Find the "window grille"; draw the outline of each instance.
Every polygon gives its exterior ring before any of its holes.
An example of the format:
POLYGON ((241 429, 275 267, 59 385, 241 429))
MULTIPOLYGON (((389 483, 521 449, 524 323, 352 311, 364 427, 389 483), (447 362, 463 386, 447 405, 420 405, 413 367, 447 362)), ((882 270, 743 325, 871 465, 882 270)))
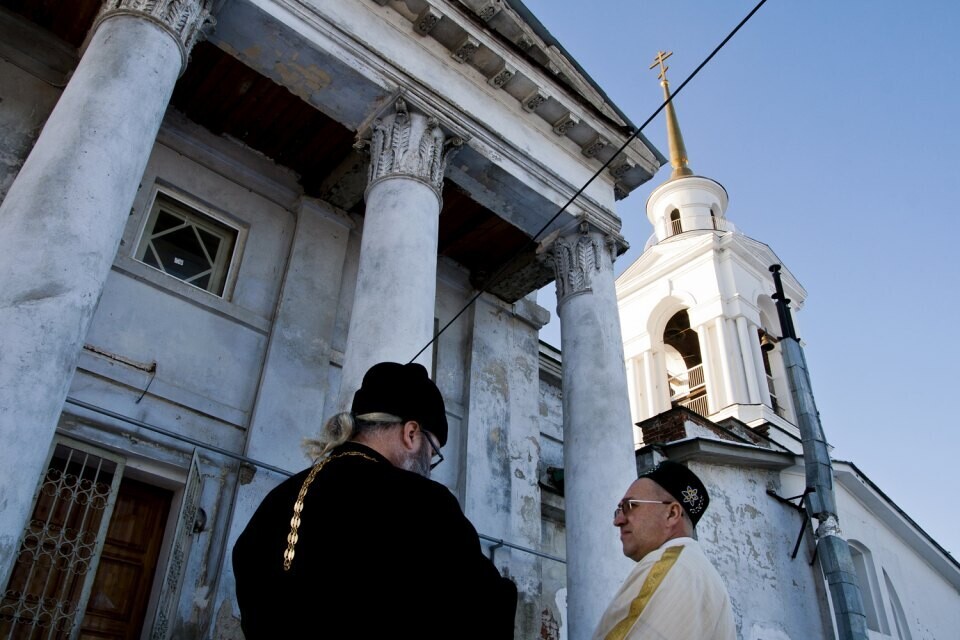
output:
POLYGON ((179 201, 158 191, 135 255, 136 259, 182 281, 219 296, 223 296, 230 272, 238 236, 238 230, 179 201))
POLYGON ((195 448, 192 457, 189 472, 185 487, 171 553, 158 600, 156 616, 150 637, 153 640, 166 640, 171 637, 171 623, 176 615, 176 609, 191 545, 191 538, 194 534, 202 488, 202 477, 199 464, 199 456, 195 448))
POLYGON ((83 617, 118 490, 124 465, 122 459, 85 445, 64 439, 58 439, 46 471, 36 492, 33 512, 25 528, 13 570, 0 604, 0 638, 72 638, 83 617))

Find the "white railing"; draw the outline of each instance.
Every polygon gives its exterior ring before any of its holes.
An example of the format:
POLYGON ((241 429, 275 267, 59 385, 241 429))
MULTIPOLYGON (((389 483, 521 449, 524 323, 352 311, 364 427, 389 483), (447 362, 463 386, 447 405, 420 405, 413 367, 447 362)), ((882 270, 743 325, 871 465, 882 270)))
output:
POLYGON ((691 398, 687 398, 679 401, 677 404, 684 406, 688 408, 701 416, 706 417, 709 415, 707 394, 704 394, 699 396, 691 398))
POLYGON ((687 373, 689 382, 690 390, 692 392, 705 385, 704 373, 702 363, 689 369, 687 373))
POLYGON ((705 381, 703 369, 703 365, 699 364, 681 373, 674 375, 668 375, 668 380, 673 396, 687 396, 692 394, 705 386, 705 381))
POLYGON ((682 373, 668 376, 668 382, 671 392, 671 404, 684 406, 705 417, 709 414, 707 399, 703 364, 698 364, 682 373))

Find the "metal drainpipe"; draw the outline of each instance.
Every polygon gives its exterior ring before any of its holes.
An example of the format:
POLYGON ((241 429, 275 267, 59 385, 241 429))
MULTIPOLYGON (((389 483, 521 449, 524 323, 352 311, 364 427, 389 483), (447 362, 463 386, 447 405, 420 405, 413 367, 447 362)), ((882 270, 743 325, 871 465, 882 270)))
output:
POLYGON ((866 640, 868 636, 864 603, 848 543, 841 535, 833 485, 833 470, 826 440, 816 406, 803 350, 796 335, 787 299, 783 290, 779 265, 773 265, 768 269, 772 272, 776 291, 774 295, 783 335, 779 341, 787 377, 797 413, 797 421, 801 435, 808 493, 804 496, 807 512, 820 522, 815 532, 816 553, 829 588, 840 640, 866 640))

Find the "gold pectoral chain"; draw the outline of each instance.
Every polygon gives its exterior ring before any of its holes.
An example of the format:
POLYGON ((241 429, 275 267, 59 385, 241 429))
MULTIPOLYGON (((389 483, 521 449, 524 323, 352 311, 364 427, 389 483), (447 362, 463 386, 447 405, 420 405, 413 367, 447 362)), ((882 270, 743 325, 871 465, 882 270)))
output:
POLYGON ((285 571, 289 571, 295 554, 295 549, 298 539, 298 529, 301 523, 301 515, 304 505, 304 500, 309 488, 319 471, 331 460, 349 456, 357 456, 377 463, 375 458, 361 452, 345 452, 340 454, 323 459, 315 464, 301 486, 298 496, 293 508, 293 515, 290 521, 290 532, 287 537, 288 545, 284 553, 283 567, 285 571))

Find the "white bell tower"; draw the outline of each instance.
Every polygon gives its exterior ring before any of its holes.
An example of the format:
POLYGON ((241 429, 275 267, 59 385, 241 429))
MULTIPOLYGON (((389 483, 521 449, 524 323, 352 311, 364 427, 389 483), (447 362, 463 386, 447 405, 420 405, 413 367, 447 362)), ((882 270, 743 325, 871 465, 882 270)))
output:
MULTIPOLYGON (((633 423, 641 422, 680 404, 716 422, 731 416, 751 426, 769 423, 794 435, 799 435, 783 366, 776 347, 776 338, 782 334, 772 295, 774 288, 769 266, 782 263, 768 246, 743 235, 727 219, 728 195, 723 186, 710 178, 694 175, 690 168, 672 101, 665 107, 672 172, 670 178, 651 193, 645 209, 655 231, 641 255, 616 281, 633 423)), ((785 289, 794 310, 800 310, 807 293, 785 267, 781 272, 785 289)), ((665 99, 670 97, 664 62, 671 54, 660 52, 651 68, 658 66, 665 99)), ((635 429, 635 441, 641 443, 640 431, 635 429)))

